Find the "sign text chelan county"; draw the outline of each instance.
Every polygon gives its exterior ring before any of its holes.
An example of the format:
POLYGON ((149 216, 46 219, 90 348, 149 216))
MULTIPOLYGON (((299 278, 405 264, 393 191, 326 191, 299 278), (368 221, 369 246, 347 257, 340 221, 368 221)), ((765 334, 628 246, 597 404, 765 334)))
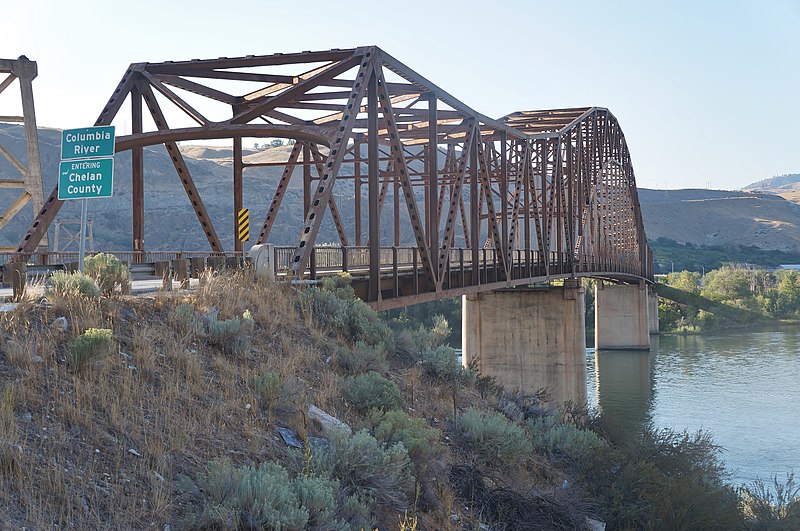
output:
POLYGON ((63 130, 62 135, 62 160, 60 164, 58 187, 58 198, 62 200, 112 197, 113 190, 113 180, 115 137, 115 126, 99 126, 87 128, 63 130))
POLYGON ((95 159, 64 161, 60 162, 59 185, 59 199, 66 199, 112 197, 113 173, 114 158, 99 158, 95 159))

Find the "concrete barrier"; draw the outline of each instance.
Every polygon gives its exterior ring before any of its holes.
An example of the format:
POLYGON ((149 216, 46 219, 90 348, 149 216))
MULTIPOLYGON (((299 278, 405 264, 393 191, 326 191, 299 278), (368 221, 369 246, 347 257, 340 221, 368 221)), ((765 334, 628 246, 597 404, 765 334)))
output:
POLYGON ((274 281, 275 277, 274 250, 274 246, 270 244, 262 244, 258 245, 254 245, 250 250, 248 255, 252 262, 254 272, 256 279, 263 279, 270 282, 274 281))

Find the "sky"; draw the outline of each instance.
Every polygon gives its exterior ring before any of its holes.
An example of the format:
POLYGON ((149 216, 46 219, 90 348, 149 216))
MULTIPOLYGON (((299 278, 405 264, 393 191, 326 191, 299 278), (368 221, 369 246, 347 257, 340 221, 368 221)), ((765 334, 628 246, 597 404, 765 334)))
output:
MULTIPOLYGON (((482 114, 497 118, 518 110, 592 106, 607 107, 619 119, 632 155, 638 186, 657 189, 692 188, 737 189, 757 180, 787 173, 800 173, 800 143, 795 133, 800 117, 800 0, 740 1, 571 1, 567 2, 408 0, 402 2, 362 1, 170 1, 4 0, 0 58, 14 59, 23 54, 38 63, 39 76, 34 82, 38 126, 68 128, 92 125, 130 63, 240 56, 376 45, 482 114)), ((7 91, 0 96, 0 114, 9 114, 4 108, 7 91)))

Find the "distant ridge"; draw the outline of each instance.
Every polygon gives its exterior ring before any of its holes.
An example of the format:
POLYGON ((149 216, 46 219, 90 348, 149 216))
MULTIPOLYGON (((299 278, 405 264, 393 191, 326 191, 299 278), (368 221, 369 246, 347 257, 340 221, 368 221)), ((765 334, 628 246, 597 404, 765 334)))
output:
MULTIPOLYGON (((800 252, 800 174, 788 174, 758 181, 740 190, 679 189, 675 190, 638 189, 647 235, 651 241, 662 236, 682 244, 751 246, 790 252, 800 252)), ((145 225, 146 249, 190 250, 207 249, 208 245, 163 146, 145 148, 145 203, 150 222, 145 225), (158 222, 169 218, 169 223, 158 222)), ((185 144, 181 148, 194 180, 226 248, 232 248, 231 149, 222 147, 185 144)), ((89 216, 94 219, 94 238, 98 249, 120 250, 130 248, 130 152, 117 155, 114 197, 91 204, 89 216)), ((272 199, 282 167, 249 167, 244 174, 245 206, 251 209, 251 216, 259 225, 272 199)), ((294 245, 299 240, 295 227, 289 220, 302 214, 302 188, 299 179, 291 182, 272 233, 271 242, 281 245, 294 245)), ((58 130, 41 128, 39 134, 45 194, 49 194, 55 182, 60 154, 60 134, 58 130)), ((0 234, 0 245, 15 246, 32 220, 33 213, 28 209, 15 218, 0 234)), ((23 130, 20 126, 0 124, 0 138, 14 155, 24 160, 23 130)), ((245 151, 247 163, 282 162, 288 158, 290 146, 245 151)), ((352 196, 338 198, 338 207, 347 224, 354 216, 352 196)), ((78 219, 79 203, 65 205, 60 217, 78 219)), ((14 190, 0 189, 0 209, 15 200, 14 190)), ((0 175, 14 176, 17 171, 0 155, 0 175)), ((338 237, 333 227, 325 227, 320 241, 337 242, 338 237)), ((380 227, 387 232, 392 229, 388 221, 380 227)))
POLYGON ((773 193, 777 190, 800 190, 800 173, 794 173, 790 174, 786 174, 765 179, 758 181, 746 186, 741 190, 762 190, 769 191, 773 193))

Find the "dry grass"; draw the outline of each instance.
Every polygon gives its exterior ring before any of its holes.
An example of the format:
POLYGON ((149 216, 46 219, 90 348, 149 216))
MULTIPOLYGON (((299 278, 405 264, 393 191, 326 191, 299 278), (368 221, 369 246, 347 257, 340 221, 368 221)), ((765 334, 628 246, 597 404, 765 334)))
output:
MULTIPOLYGON (((285 451, 273 428, 284 425, 302 434, 318 435, 302 414, 311 403, 356 427, 362 418, 345 404, 340 393, 343 377, 330 361, 332 339, 314 326, 313 317, 298 314, 295 294, 284 286, 255 283, 247 271, 224 275, 208 275, 195 292, 164 292, 149 296, 88 299, 25 300, 17 310, 0 315, 0 519, 13 527, 99 529, 177 528, 182 515, 197 510, 197 498, 183 493, 175 486, 181 476, 197 477, 211 460, 227 458, 241 465, 283 458, 285 451), (214 310, 222 320, 237 317, 248 309, 255 322, 248 350, 232 354, 210 345, 177 323, 174 309, 181 303, 193 304, 199 315, 214 310), (68 343, 89 328, 112 328, 117 351, 80 371, 70 370, 64 358, 68 343), (248 384, 253 374, 279 373, 284 388, 280 399, 267 409, 248 384), (66 331, 53 324, 62 317, 67 319, 66 331)), ((398 364, 387 374, 404 392, 404 409, 444 431, 454 411, 452 389, 429 380, 417 367, 398 364)), ((445 467, 455 459, 447 449, 433 473, 440 476, 427 508, 419 514, 419 529, 460 529, 449 515, 464 512, 447 483, 445 467)), ((487 403, 474 390, 461 388, 456 394, 456 409, 487 403)))

